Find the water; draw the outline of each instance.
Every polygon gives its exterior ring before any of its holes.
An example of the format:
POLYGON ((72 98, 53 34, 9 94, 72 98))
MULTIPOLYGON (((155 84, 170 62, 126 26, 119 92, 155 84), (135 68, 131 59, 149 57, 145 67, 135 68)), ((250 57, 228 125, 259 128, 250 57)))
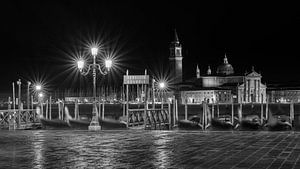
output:
MULTIPOLYGON (((291 149, 296 149, 300 150, 300 133, 294 132, 213 132, 191 131, 154 131, 136 130, 114 131, 106 131, 94 132, 70 130, 66 131, 62 130, 28 130, 10 131, 0 130, 0 168, 94 168, 189 168, 203 166, 205 169, 206 162, 215 158, 220 158, 219 162, 236 153, 242 153, 249 148, 245 155, 236 155, 236 158, 245 157, 253 151, 254 152, 263 148, 266 153, 268 148, 272 149, 272 146, 276 146, 276 142, 287 142, 286 146, 295 143, 291 149)), ((229 164, 234 165, 234 162, 229 162, 229 164)), ((274 160, 274 156, 269 158, 274 160)), ((208 166, 216 164, 216 162, 208 166)), ((281 150, 284 151, 285 147, 281 150)))

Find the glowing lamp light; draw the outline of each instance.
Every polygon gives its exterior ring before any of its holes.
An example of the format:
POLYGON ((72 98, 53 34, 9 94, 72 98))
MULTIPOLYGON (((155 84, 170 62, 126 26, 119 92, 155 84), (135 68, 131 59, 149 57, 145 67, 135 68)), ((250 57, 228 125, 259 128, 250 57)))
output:
POLYGON ((80 70, 82 70, 84 68, 84 64, 85 64, 83 59, 81 59, 77 61, 77 65, 80 70))
POLYGON ((159 82, 159 87, 160 89, 164 89, 166 86, 165 82, 159 82))
POLYGON ((105 66, 109 71, 112 66, 112 60, 110 59, 106 59, 105 62, 105 66))
POLYGON ((95 56, 96 56, 98 52, 98 48, 96 47, 92 47, 91 50, 92 55, 95 56))
POLYGON ((43 98, 44 94, 43 96, 43 93, 39 93, 38 96, 39 98, 43 98))
POLYGON ((42 86, 40 85, 36 85, 35 88, 36 91, 40 91, 42 88, 42 86))

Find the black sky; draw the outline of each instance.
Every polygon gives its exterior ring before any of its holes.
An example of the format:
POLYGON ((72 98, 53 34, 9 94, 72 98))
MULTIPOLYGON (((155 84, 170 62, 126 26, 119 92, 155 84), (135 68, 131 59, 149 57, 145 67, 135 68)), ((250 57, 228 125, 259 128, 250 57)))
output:
MULTIPOLYGON (((255 70, 262 73, 264 83, 285 83, 300 82, 298 66, 300 41, 300 11, 296 4, 283 1, 279 2, 250 3, 238 2, 215 1, 193 3, 183 1, 179 3, 174 1, 163 2, 157 1, 142 2, 124 1, 117 2, 105 1, 14 1, 1 4, 1 38, 2 44, 0 68, 2 78, 1 91, 11 89, 11 83, 20 78, 27 81, 42 76, 54 88, 64 88, 73 87, 76 82, 70 72, 66 71, 68 60, 67 53, 84 49, 80 42, 90 37, 100 37, 115 44, 119 50, 123 72, 128 68, 131 72, 142 73, 144 68, 155 69, 165 64, 168 57, 169 44, 173 39, 174 34, 173 30, 176 29, 184 49, 184 78, 194 77, 196 64, 200 65, 201 73, 205 73, 208 65, 214 69, 223 62, 224 51, 226 51, 228 59, 239 75, 250 71, 252 66, 255 66, 255 70)), ((114 80, 121 78, 121 74, 114 80)))

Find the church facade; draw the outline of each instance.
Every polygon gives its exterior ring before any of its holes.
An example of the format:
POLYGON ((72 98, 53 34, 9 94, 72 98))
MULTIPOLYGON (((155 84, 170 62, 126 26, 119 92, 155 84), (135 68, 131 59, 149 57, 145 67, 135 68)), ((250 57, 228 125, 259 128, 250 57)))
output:
POLYGON ((183 81, 182 76, 182 62, 183 58, 182 53, 182 47, 177 34, 175 30, 175 36, 174 41, 170 45, 170 55, 169 59, 171 68, 173 73, 172 75, 174 78, 174 84, 178 93, 179 93, 178 98, 182 104, 202 104, 202 101, 207 101, 210 103, 265 103, 267 99, 266 98, 266 90, 267 86, 263 84, 261 80, 262 78, 261 74, 257 73, 252 67, 252 72, 243 75, 239 75, 234 72, 234 68, 228 61, 226 54, 223 59, 223 63, 217 67, 216 72, 212 72, 212 71, 209 65, 205 74, 200 74, 201 70, 197 64, 196 71, 196 77, 194 78, 183 81))

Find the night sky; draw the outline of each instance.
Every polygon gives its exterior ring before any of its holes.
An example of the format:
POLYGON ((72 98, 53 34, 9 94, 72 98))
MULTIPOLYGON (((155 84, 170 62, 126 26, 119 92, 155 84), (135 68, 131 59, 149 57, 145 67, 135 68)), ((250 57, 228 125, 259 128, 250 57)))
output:
POLYGON ((1 91, 11 90, 11 83, 19 78, 24 81, 42 79, 51 89, 81 87, 90 82, 90 77, 81 77, 78 72, 71 69, 72 56, 80 51, 86 53, 87 49, 84 45, 92 39, 101 39, 118 58, 119 68, 108 78, 115 85, 121 82, 122 75, 127 68, 132 73, 143 74, 146 67, 151 74, 165 69, 169 52, 169 44, 174 38, 174 29, 176 29, 180 40, 183 46, 184 63, 184 78, 186 79, 194 77, 196 64, 200 66, 201 74, 205 73, 209 64, 214 72, 216 67, 223 62, 224 53, 227 53, 228 60, 233 66, 237 74, 243 74, 254 66, 256 71, 262 73, 264 83, 295 83, 300 82, 299 76, 300 70, 299 64, 300 48, 300 11, 297 5, 285 2, 253 3, 216 1, 192 3, 187 1, 178 2, 174 1, 164 2, 159 1, 139 2, 84 1, 80 2, 66 1, 15 1, 11 2, 1 2, 1 38, 2 44, 0 68, 1 74, 1 91))

